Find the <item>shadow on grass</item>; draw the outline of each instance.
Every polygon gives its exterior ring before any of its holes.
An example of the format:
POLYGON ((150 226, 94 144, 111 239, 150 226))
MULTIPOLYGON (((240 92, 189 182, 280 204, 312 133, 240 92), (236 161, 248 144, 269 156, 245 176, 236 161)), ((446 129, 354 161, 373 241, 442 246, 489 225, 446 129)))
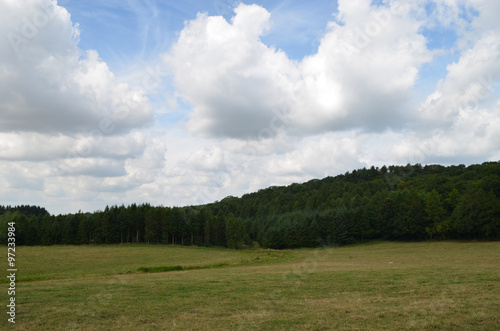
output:
POLYGON ((247 259, 235 262, 225 262, 205 265, 191 266, 183 266, 179 265, 173 266, 146 267, 141 267, 136 270, 140 272, 153 273, 176 271, 191 270, 207 269, 229 267, 233 267, 246 265, 280 259, 293 257, 293 255, 288 252, 282 251, 268 251, 267 256, 263 257, 259 256, 251 259, 247 259))

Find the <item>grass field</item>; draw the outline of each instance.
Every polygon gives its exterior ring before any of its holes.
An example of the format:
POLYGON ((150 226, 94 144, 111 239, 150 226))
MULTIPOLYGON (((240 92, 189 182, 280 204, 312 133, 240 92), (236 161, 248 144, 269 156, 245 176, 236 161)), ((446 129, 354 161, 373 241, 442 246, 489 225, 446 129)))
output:
MULTIPOLYGON (((18 271, 16 289, 16 329, 43 330, 158 330, 374 330, 387 329, 404 330, 500 330, 500 243, 468 243, 450 242, 396 243, 384 242, 357 246, 279 251, 256 250, 238 251, 219 249, 161 246, 90 246, 18 247, 16 257, 18 271), (185 270, 163 272, 142 272, 141 267, 151 271, 158 271, 157 267, 177 267, 185 270)), ((7 285, 4 281, 0 301, 8 305, 7 285)), ((8 315, 4 314, 0 329, 14 328, 7 321, 8 315)), ((0 265, 8 265, 4 253, 0 265)))

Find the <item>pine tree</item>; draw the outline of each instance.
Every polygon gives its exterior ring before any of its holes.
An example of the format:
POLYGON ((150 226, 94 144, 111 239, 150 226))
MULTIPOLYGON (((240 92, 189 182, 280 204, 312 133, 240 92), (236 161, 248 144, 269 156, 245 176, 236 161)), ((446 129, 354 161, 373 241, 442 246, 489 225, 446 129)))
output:
POLYGON ((242 227, 240 221, 236 219, 231 212, 226 218, 226 239, 227 247, 231 249, 236 249, 241 247, 243 239, 242 227))

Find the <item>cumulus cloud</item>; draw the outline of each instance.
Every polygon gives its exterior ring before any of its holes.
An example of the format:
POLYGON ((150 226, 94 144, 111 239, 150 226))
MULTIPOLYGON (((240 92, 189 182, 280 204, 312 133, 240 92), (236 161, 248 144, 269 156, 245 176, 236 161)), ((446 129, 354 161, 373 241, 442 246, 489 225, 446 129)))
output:
POLYGON ((242 4, 236 10, 236 14, 231 23, 227 22, 222 16, 210 17, 202 13, 194 20, 189 22, 181 33, 179 39, 165 59, 172 69, 179 95, 194 107, 187 127, 194 132, 209 136, 221 136, 246 137, 256 134, 255 129, 265 127, 269 120, 269 111, 278 107, 286 101, 288 94, 285 90, 289 84, 288 75, 298 74, 294 65, 284 53, 265 46, 259 38, 269 27, 269 13, 263 8, 256 5, 247 6, 242 4))
POLYGON ((165 59, 172 69, 179 95, 193 106, 187 126, 190 131, 206 136, 244 138, 251 137, 256 138, 262 129, 269 128, 277 112, 287 115, 280 125, 285 125, 291 135, 301 135, 358 128, 370 131, 401 125, 401 120, 406 118, 405 105, 411 95, 410 91, 418 76, 419 67, 432 59, 432 54, 427 50, 424 37, 419 34, 420 22, 410 17, 408 8, 376 7, 365 1, 340 1, 337 22, 330 22, 329 30, 322 39, 317 53, 298 62, 289 59, 283 51, 265 45, 259 38, 271 25, 271 14, 261 6, 240 4, 236 9, 232 22, 227 22, 224 18, 201 15, 186 24, 177 42, 165 59))
POLYGON ((93 189, 108 191, 138 187, 145 182, 150 182, 157 169, 163 167, 165 148, 163 143, 151 142, 150 135, 143 130, 153 123, 153 107, 142 88, 131 89, 126 83, 119 82, 95 50, 82 51, 78 46, 80 32, 77 23, 73 22, 67 10, 51 0, 22 0, 18 1, 0 1, 0 11, 7 14, 0 22, 0 35, 6 37, 0 39, 0 164, 2 177, 8 188, 4 201, 15 200, 17 190, 28 190, 41 193, 25 201, 38 201, 51 196, 80 198, 86 201, 97 199, 97 194, 88 194, 93 189))
POLYGON ((448 72, 446 78, 440 81, 436 89, 422 104, 420 108, 421 116, 434 125, 441 125, 445 122, 451 122, 461 113, 470 109, 487 111, 493 101, 495 101, 495 95, 492 93, 494 89, 494 83, 500 79, 500 38, 498 33, 500 29, 494 31, 490 31, 479 38, 473 47, 463 52, 459 60, 447 66, 448 72))
POLYGON ((64 134, 68 135, 99 128, 104 118, 113 123, 113 132, 108 130, 107 134, 124 133, 131 129, 146 125, 152 121, 152 107, 141 91, 133 91, 125 84, 117 84, 106 63, 100 60, 97 52, 91 50, 84 53, 77 46, 79 33, 78 26, 73 25, 70 15, 65 9, 48 0, 23 0, 21 1, 1 1, 0 6, 1 12, 8 13, 0 23, 0 34, 8 37, 0 39, 0 73, 0 117, 0 130, 4 132, 13 132, 26 131, 50 134, 64 134))
POLYGON ((80 157, 86 157, 89 149, 99 157, 132 156, 140 154, 142 147, 135 133, 131 133, 134 129, 143 127, 151 123, 153 118, 153 107, 142 91, 130 89, 127 84, 118 83, 106 63, 100 59, 97 52, 92 50, 84 52, 78 48, 79 28, 73 24, 69 13, 54 1, 44 0, 1 1, 0 10, 9 14, 0 23, 0 34, 7 37, 0 40, 0 112, 1 158, 11 160, 22 159, 37 160, 63 158, 74 149, 80 157))
MULTIPOLYGON (((458 60, 448 65, 446 77, 439 81, 434 91, 419 105, 418 120, 439 134, 432 134, 427 130, 420 130, 414 134, 424 141, 431 139, 436 147, 432 153, 428 153, 428 159, 455 161, 460 162, 460 158, 487 160, 494 160, 499 156, 491 153, 500 149, 498 134, 500 119, 497 84, 500 80, 500 26, 492 21, 492 13, 500 13, 500 7, 496 3, 479 0, 472 0, 466 3, 478 12, 471 21, 469 29, 462 32, 462 38, 469 46, 463 49, 458 60)), ((404 143, 394 148, 400 153, 408 149, 404 143)))
POLYGON ((329 26, 330 30, 322 40, 317 54, 308 57, 302 62, 304 85, 299 91, 306 91, 306 96, 301 99, 303 109, 301 119, 314 130, 320 129, 332 131, 340 131, 351 128, 359 128, 366 131, 381 131, 393 127, 400 128, 407 120, 407 103, 411 97, 411 89, 418 77, 419 67, 432 59, 432 53, 426 49, 425 38, 418 32, 422 24, 410 15, 410 7, 399 4, 378 7, 370 5, 371 1, 339 1, 339 12, 336 22, 331 22, 329 26))

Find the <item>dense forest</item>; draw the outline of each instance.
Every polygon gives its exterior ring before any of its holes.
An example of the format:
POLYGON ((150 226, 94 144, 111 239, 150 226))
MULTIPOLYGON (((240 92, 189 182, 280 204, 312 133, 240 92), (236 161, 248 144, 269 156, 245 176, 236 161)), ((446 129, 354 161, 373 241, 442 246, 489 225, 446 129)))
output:
POLYGON ((279 249, 318 246, 319 241, 339 245, 378 239, 409 241, 453 239, 500 240, 500 162, 487 162, 480 165, 463 166, 417 165, 395 166, 355 170, 342 175, 281 187, 271 187, 240 197, 227 197, 221 201, 205 205, 182 207, 154 207, 148 204, 107 207, 102 211, 53 216, 43 208, 30 206, 6 207, 0 205, 0 243, 6 244, 8 222, 16 221, 16 244, 21 245, 156 243, 183 245, 220 246, 235 248, 250 246, 260 246, 279 249))

